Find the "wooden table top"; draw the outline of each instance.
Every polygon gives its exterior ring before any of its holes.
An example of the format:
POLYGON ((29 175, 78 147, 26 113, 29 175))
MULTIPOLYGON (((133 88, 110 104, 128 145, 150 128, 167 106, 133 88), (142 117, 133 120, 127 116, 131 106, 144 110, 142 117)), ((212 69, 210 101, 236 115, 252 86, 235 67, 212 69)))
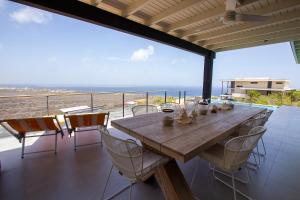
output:
POLYGON ((235 106, 234 110, 226 111, 219 111, 216 113, 209 113, 206 115, 200 115, 190 124, 181 124, 175 121, 174 122, 173 126, 168 127, 163 125, 162 119, 167 115, 163 112, 142 115, 134 117, 111 121, 112 126, 138 139, 143 143, 152 148, 166 155, 181 161, 186 162, 196 156, 202 151, 231 135, 240 124, 245 121, 263 111, 265 109, 246 106, 235 106))

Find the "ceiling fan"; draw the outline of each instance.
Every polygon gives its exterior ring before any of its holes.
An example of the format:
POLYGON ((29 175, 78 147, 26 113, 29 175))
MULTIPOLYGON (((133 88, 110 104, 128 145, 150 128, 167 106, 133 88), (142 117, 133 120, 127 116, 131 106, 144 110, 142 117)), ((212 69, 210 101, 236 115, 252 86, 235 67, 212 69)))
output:
POLYGON ((221 21, 225 24, 227 24, 237 22, 258 22, 265 21, 270 17, 266 16, 255 15, 247 14, 236 13, 236 8, 238 4, 243 4, 243 1, 241 0, 225 0, 225 6, 226 4, 224 16, 221 17, 221 21))

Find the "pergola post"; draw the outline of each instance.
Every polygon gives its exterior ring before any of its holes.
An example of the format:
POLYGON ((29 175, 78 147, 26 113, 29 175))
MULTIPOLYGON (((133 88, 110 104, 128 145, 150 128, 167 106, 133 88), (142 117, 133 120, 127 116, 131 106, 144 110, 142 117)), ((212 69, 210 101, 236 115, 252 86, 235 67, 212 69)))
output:
POLYGON ((211 51, 207 56, 205 56, 204 66, 203 81, 203 85, 202 98, 205 99, 209 99, 209 103, 210 102, 212 89, 212 83, 213 67, 213 63, 215 56, 215 52, 211 51))

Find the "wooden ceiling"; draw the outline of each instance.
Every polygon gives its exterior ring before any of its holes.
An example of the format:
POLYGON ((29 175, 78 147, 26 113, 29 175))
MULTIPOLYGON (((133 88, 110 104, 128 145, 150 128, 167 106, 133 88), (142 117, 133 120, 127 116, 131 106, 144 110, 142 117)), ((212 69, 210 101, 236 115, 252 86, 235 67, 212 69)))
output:
POLYGON ((239 0, 237 11, 238 13, 271 16, 268 20, 260 22, 236 22, 228 24, 224 24, 220 19, 223 15, 225 10, 225 0, 80 0, 83 2, 142 24, 164 32, 206 48, 217 52, 270 44, 283 42, 300 40, 300 0, 239 0))

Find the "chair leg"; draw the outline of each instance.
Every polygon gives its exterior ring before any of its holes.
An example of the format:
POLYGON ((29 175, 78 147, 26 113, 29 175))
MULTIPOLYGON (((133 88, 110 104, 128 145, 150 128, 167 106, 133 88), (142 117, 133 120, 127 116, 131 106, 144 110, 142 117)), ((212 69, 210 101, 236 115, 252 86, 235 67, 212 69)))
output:
POLYGON ((232 179, 232 185, 234 196, 234 200, 236 200, 236 191, 235 182, 234 173, 231 173, 232 179))
POLYGON ((131 182, 130 184, 129 196, 129 200, 133 199, 132 198, 132 195, 133 185, 131 182))
POLYGON ((23 159, 24 158, 25 144, 25 137, 23 137, 22 142, 22 147, 21 158, 23 159))
POLYGON ((113 165, 111 165, 111 166, 108 177, 107 178, 105 185, 104 190, 101 197, 101 200, 103 200, 107 187, 111 174, 113 167, 113 165))
POLYGON ((78 150, 76 148, 76 132, 74 130, 73 134, 74 132, 74 151, 78 150))
POLYGON ((258 156, 258 165, 260 165, 261 161, 259 149, 257 144, 256 148, 258 156))
POLYGON ((228 183, 224 181, 215 175, 215 167, 213 170, 213 174, 214 178, 222 183, 228 187, 231 187, 229 188, 233 189, 234 193, 234 200, 236 200, 236 193, 238 193, 243 196, 249 200, 253 200, 252 198, 242 192, 236 188, 235 184, 235 180, 239 180, 236 178, 235 178, 233 173, 231 173, 232 185, 231 185, 228 183))
POLYGON ((57 141, 58 143, 57 136, 59 134, 56 134, 55 137, 55 151, 54 153, 56 156, 57 152, 57 141))
POLYGON ((252 161, 247 161, 247 168, 249 168, 253 170, 258 170, 259 166, 259 164, 258 163, 254 152, 252 152, 251 155, 253 156, 255 163, 251 162, 252 161))
POLYGON ((264 153, 264 157, 266 154, 266 150, 264 142, 262 137, 261 136, 261 140, 263 147, 264 153))
MULTIPOLYGON (((236 177, 234 179, 244 184, 250 183, 249 182, 250 180, 248 168, 246 167, 245 166, 246 174, 246 180, 236 177)), ((230 178, 231 178, 231 175, 219 170, 215 169, 212 171, 217 172, 221 174, 230 178)), ((214 172, 214 177, 216 177, 216 176, 214 172)))

